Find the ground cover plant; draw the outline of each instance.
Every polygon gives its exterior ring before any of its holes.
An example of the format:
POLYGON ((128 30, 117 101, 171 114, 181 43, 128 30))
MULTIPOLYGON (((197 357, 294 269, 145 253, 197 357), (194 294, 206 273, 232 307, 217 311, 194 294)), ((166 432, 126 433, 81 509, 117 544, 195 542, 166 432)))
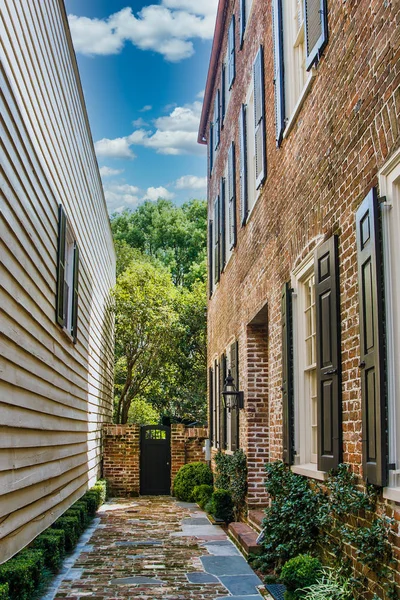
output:
POLYGON ((211 469, 207 464, 199 462, 193 462, 182 466, 179 470, 175 478, 173 486, 174 495, 180 500, 190 502, 194 500, 193 492, 195 487, 204 484, 209 485, 213 485, 213 475, 211 469))
POLYGON ((226 454, 220 451, 215 455, 214 459, 216 468, 215 471, 215 488, 225 490, 229 492, 233 503, 233 519, 239 521, 245 509, 245 502, 247 490, 247 460, 244 451, 240 449, 231 454, 226 454))

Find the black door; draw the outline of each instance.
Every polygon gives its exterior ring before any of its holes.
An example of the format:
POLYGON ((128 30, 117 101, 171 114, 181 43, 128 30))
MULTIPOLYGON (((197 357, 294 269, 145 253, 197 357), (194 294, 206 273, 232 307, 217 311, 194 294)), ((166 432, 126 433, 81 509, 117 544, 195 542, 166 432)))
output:
POLYGON ((170 452, 170 427, 162 426, 149 425, 141 428, 140 493, 143 495, 169 495, 171 483, 170 452))

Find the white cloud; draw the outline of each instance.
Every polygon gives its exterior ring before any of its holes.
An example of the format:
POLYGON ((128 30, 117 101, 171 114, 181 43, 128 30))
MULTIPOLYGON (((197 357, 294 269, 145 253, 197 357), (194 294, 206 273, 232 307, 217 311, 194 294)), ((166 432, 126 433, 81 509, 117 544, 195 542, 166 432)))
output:
POLYGON ((161 186, 156 188, 154 187, 149 187, 143 197, 143 200, 157 201, 160 197, 161 198, 168 200, 172 199, 174 196, 174 194, 170 192, 164 187, 161 186))
POLYGON ((152 106, 150 105, 144 105, 142 109, 141 108, 139 112, 147 112, 151 110, 152 110, 152 106))
POLYGON ((177 62, 191 56, 194 52, 192 40, 198 38, 204 40, 212 39, 214 30, 217 0, 164 0, 161 5, 149 5, 142 8, 135 17, 131 8, 127 7, 103 20, 80 17, 69 15, 69 22, 76 52, 88 55, 103 55, 120 53, 126 42, 130 42, 142 50, 149 50, 157 52, 163 55, 165 59, 171 62, 177 62))
POLYGON ((121 138, 110 139, 104 138, 95 143, 95 149, 97 156, 105 157, 122 158, 128 158, 132 159, 136 157, 130 148, 130 145, 126 136, 121 138))
POLYGON ((185 190, 187 189, 192 190, 201 190, 205 191, 207 187, 207 177, 200 177, 192 175, 187 175, 179 178, 175 183, 176 189, 185 190))
POLYGON ((103 166, 98 170, 100 170, 100 174, 102 177, 106 177, 115 176, 121 174, 123 171, 123 169, 117 169, 111 168, 107 166, 103 166))
POLYGON ((201 90, 196 96, 198 98, 202 100, 204 99, 205 91, 205 89, 201 90))
POLYGON ((127 184, 116 184, 108 182, 103 184, 106 201, 110 212, 120 211, 120 209, 128 206, 133 207, 137 205, 140 201, 139 193, 140 191, 138 187, 127 184))
POLYGON ((148 125, 148 123, 141 117, 131 122, 134 127, 139 127, 139 128, 143 127, 147 127, 148 125))

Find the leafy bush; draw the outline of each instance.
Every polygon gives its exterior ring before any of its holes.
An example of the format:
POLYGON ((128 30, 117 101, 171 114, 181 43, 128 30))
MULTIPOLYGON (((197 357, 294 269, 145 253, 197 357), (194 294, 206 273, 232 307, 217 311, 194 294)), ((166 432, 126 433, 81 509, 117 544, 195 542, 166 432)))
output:
POLYGON ((247 461, 246 456, 242 449, 238 449, 231 455, 226 454, 219 451, 214 458, 216 467, 215 480, 215 487, 218 489, 224 489, 230 492, 233 502, 235 519, 239 520, 245 506, 245 500, 247 489, 247 461))
POLYGON ((201 508, 204 509, 206 505, 210 500, 213 493, 213 486, 206 484, 200 484, 202 485, 195 486, 193 490, 193 495, 194 501, 198 503, 201 508))
POLYGON ((221 490, 215 490, 212 495, 211 498, 206 507, 207 511, 217 519, 222 519, 226 523, 230 523, 233 519, 233 503, 231 495, 229 491, 219 489, 221 490))
POLYGON ((31 600, 34 591, 40 581, 44 564, 43 553, 39 550, 29 550, 24 550, 8 561, 0 566, 0 584, 8 584, 8 592, 10 600, 31 600))
POLYGON ((354 596, 353 597, 351 582, 333 570, 325 568, 322 573, 317 582, 303 589, 304 597, 303 595, 304 600, 352 600, 354 596))
POLYGON ((0 584, 0 600, 9 600, 9 596, 8 592, 9 588, 8 584, 0 584))
POLYGON ((193 491, 196 486, 203 484, 212 485, 213 481, 213 476, 211 470, 206 463, 195 462, 193 463, 188 463, 180 468, 175 478, 173 487, 175 496, 180 500, 189 502, 193 500, 193 491))
POLYGON ((43 553, 45 564, 51 571, 57 571, 65 554, 65 532, 60 529, 53 529, 49 528, 37 537, 34 541, 32 546, 35 549, 41 550, 43 553))
POLYGON ((317 582, 318 578, 321 574, 322 566, 321 562, 316 558, 314 558, 307 554, 303 554, 293 558, 286 562, 282 569, 280 577, 281 581, 285 584, 287 591, 285 595, 285 600, 290 600, 305 597, 302 589, 317 582))
POLYGON ((60 529, 64 530, 65 534, 65 548, 67 552, 72 551, 78 540, 80 535, 81 527, 79 519, 77 516, 65 516, 63 515, 54 522, 51 527, 55 529, 60 529))

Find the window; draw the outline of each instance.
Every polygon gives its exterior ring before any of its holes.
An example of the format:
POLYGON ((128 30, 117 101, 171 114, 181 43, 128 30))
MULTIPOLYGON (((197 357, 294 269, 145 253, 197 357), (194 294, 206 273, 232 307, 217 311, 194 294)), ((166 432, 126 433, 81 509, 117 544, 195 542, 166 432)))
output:
POLYGON ((400 313, 399 309, 400 285, 400 247, 398 233, 400 229, 400 151, 398 151, 380 172, 380 194, 385 197, 385 202, 381 205, 384 251, 384 282, 385 290, 387 366, 388 418, 389 450, 389 462, 393 467, 389 472, 389 488, 398 488, 396 500, 400 500, 400 373, 398 368, 400 352, 400 313))
POLYGON ((214 145, 213 138, 214 140, 213 131, 213 123, 210 123, 209 134, 208 146, 209 162, 209 175, 211 178, 213 168, 214 160, 214 145))
MULTIPOLYGON (((226 447, 228 451, 233 451, 239 448, 239 411, 235 409, 230 410, 232 411, 226 410, 226 447)), ((230 370, 234 379, 236 388, 239 389, 239 382, 238 348, 238 344, 235 340, 228 348, 226 352, 226 374, 230 370)))
POLYGON ((57 284, 56 317, 58 324, 72 337, 75 344, 77 339, 78 301, 79 261, 79 250, 78 245, 74 237, 62 205, 59 205, 59 212, 58 256, 57 273, 57 284))
POLYGON ((240 7, 239 11, 240 15, 240 46, 241 48, 244 40, 245 32, 248 25, 249 20, 252 8, 253 0, 240 0, 240 7))
POLYGON ((226 54, 224 63, 222 67, 221 82, 221 122, 223 125, 225 116, 227 112, 231 95, 231 90, 229 82, 229 48, 226 54))
POLYGON ((227 89, 231 89, 233 85, 235 77, 235 15, 232 15, 228 35, 228 80, 228 85, 227 89))
POLYGON ((216 93, 214 104, 214 119, 213 123, 214 135, 214 150, 217 151, 220 141, 220 124, 221 126, 220 117, 220 90, 218 89, 216 93))

